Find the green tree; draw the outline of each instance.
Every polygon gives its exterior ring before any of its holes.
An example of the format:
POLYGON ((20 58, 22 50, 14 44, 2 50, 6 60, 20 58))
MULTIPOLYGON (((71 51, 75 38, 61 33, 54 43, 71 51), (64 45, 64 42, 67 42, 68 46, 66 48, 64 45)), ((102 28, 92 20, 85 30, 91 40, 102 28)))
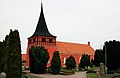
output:
POLYGON ((6 53, 5 49, 8 37, 8 35, 6 35, 5 40, 2 41, 4 42, 0 42, 0 72, 5 72, 5 57, 6 53))
MULTIPOLYGON (((111 70, 114 70, 120 68, 120 42, 115 40, 111 41, 108 42, 107 40, 105 43, 105 45, 103 49, 104 55, 105 56, 105 52, 106 50, 107 62, 107 68, 111 70)), ((104 57, 104 58, 105 58, 106 57, 104 57)))
POLYGON ((3 49, 2 51, 3 43, 4 42, 0 42, 0 74, 2 71, 2 67, 3 69, 2 64, 2 53, 3 49))
POLYGON ((97 49, 95 52, 94 58, 94 62, 95 66, 99 67, 101 62, 104 63, 104 54, 102 49, 97 49))
POLYGON ((57 52, 56 50, 53 54, 53 56, 51 62, 51 70, 53 74, 58 74, 60 72, 61 62, 59 54, 58 50, 57 52))
POLYGON ((76 63, 75 59, 72 55, 68 58, 67 59, 65 64, 67 68, 68 69, 74 69, 76 67, 76 63))
POLYGON ((84 68, 90 66, 90 56, 87 54, 83 54, 80 61, 79 67, 84 68))
POLYGON ((35 48, 33 47, 32 46, 30 50, 29 48, 29 56, 30 62, 29 60, 30 66, 30 72, 33 73, 34 73, 34 67, 35 55, 35 51, 34 53, 35 49, 34 51, 35 48))
POLYGON ((47 63, 49 59, 49 53, 47 51, 44 47, 37 46, 35 47, 31 47, 31 49, 29 49, 29 53, 30 63, 30 72, 35 73, 44 73, 47 65, 47 63))
POLYGON ((5 58, 5 71, 7 75, 7 78, 21 78, 22 74, 22 70, 21 66, 22 68, 21 57, 21 46, 19 34, 18 30, 12 31, 11 29, 7 40, 5 51, 6 51, 5 58))

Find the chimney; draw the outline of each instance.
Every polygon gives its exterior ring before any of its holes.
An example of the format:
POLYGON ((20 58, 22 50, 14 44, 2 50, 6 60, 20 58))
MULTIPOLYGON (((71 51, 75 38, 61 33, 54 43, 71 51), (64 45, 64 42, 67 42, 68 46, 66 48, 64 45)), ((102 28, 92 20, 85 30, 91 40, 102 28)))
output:
POLYGON ((88 42, 88 46, 90 46, 90 42, 88 42))

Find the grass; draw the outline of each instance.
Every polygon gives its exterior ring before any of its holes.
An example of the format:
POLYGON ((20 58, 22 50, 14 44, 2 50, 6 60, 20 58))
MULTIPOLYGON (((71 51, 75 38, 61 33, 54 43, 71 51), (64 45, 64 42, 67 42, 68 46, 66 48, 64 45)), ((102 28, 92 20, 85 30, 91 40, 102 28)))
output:
POLYGON ((120 76, 120 72, 119 74, 115 73, 117 74, 107 74, 107 78, 112 78, 114 76, 120 76))
POLYGON ((60 70, 60 74, 63 75, 68 75, 75 74, 75 71, 73 70, 69 70, 65 68, 63 68, 60 70))
POLYGON ((95 73, 87 73, 87 78, 99 78, 99 76, 95 73))
MULTIPOLYGON (((90 71, 94 71, 97 70, 98 73, 99 67, 94 67, 92 68, 91 68, 87 71, 89 71, 87 74, 87 78, 99 78, 99 75, 97 73, 93 73, 90 71)), ((105 74, 103 78, 111 78, 115 76, 120 76, 120 69, 116 70, 111 70, 113 71, 109 70, 109 72, 108 70, 109 74, 108 73, 106 77, 105 74), (113 72, 113 74, 111 73, 110 75, 110 72, 113 72)))
MULTIPOLYGON (((98 74, 94 73, 87 73, 87 78, 100 78, 98 74)), ((107 77, 105 76, 102 78, 111 78, 115 76, 120 76, 120 73, 117 73, 113 74, 107 74, 107 77)))
MULTIPOLYGON (((93 73, 87 73, 87 78, 100 78, 98 75, 99 74, 93 73)), ((118 76, 115 74, 107 74, 107 77, 105 76, 101 78, 111 78, 114 76, 118 76)))

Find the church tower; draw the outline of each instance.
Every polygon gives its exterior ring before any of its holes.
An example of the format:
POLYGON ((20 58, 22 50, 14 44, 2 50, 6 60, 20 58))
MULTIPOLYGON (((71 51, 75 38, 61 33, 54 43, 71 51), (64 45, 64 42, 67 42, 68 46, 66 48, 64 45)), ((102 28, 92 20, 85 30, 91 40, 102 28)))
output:
MULTIPOLYGON (((44 47, 49 50, 50 50, 50 51, 49 52, 51 51, 51 52, 51 53, 48 54, 52 54, 52 53, 51 49, 52 50, 53 49, 55 49, 56 43, 56 36, 54 36, 51 34, 50 33, 47 27, 47 26, 44 15, 43 9, 43 5, 41 2, 41 11, 40 15, 36 29, 34 33, 31 37, 28 38, 28 42, 27 53, 27 57, 29 56, 29 52, 28 54, 30 48, 33 46, 40 46, 44 47)), ((29 58, 27 58, 27 63, 26 65, 29 66, 29 58)))
POLYGON ((35 46, 44 46, 42 47, 51 46, 55 46, 56 44, 56 36, 51 35, 49 31, 48 30, 44 15, 43 10, 43 6, 41 2, 41 11, 40 15, 36 29, 34 33, 31 37, 28 38, 28 47, 35 46))

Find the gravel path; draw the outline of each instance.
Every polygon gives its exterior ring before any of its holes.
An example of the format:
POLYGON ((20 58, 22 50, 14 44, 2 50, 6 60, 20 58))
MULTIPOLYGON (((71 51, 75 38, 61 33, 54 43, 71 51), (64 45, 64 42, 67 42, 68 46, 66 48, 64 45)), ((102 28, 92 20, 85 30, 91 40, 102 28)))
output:
POLYGON ((71 75, 58 75, 46 74, 36 74, 30 73, 35 76, 39 76, 45 78, 87 78, 86 73, 87 72, 76 72, 75 74, 71 75))

